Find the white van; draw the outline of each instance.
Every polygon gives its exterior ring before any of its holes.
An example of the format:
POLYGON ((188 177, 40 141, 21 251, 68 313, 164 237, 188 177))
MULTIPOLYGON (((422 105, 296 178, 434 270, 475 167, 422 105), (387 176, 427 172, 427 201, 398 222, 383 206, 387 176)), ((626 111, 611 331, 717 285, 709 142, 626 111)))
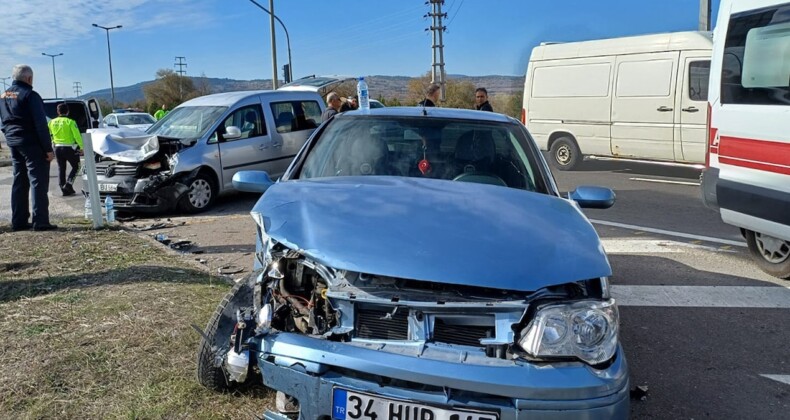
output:
POLYGON ((545 43, 533 49, 526 73, 522 114, 522 120, 543 150, 549 150, 553 166, 561 170, 571 170, 579 164, 585 155, 604 157, 702 164, 705 157, 705 142, 706 104, 712 40, 709 32, 681 32, 557 44, 545 43))
POLYGON ((723 221, 741 228, 755 261, 764 271, 781 278, 790 279, 790 0, 722 0, 715 32, 709 91, 710 114, 708 168, 703 172, 702 183, 703 199, 707 206, 719 210, 723 221))

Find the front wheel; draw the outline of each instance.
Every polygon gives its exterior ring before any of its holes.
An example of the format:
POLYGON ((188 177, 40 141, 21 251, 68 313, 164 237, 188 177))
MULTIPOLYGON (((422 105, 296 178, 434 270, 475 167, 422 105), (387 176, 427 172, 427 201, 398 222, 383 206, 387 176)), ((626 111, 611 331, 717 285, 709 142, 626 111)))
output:
POLYGON ((202 173, 198 173, 195 177, 188 185, 189 189, 182 197, 178 205, 182 211, 192 214, 202 212, 209 208, 216 198, 217 192, 217 187, 210 177, 202 173))
POLYGON ((573 138, 567 136, 563 136, 555 140, 552 144, 550 150, 551 163, 554 168, 565 171, 573 170, 578 167, 583 159, 580 149, 573 138))
POLYGON ((756 264, 765 272, 773 276, 784 279, 790 279, 790 242, 764 234, 746 230, 745 236, 749 250, 756 264))
MULTIPOLYGON (((237 388, 242 384, 230 381, 224 367, 224 357, 230 349, 230 339, 236 325, 236 309, 247 306, 252 306, 254 293, 249 280, 237 283, 226 295, 216 309, 205 330, 205 335, 200 341, 197 360, 197 375, 199 383, 209 389, 220 392, 231 391, 237 388)), ((254 375, 247 375, 247 382, 254 382, 257 378, 250 378, 254 375)))

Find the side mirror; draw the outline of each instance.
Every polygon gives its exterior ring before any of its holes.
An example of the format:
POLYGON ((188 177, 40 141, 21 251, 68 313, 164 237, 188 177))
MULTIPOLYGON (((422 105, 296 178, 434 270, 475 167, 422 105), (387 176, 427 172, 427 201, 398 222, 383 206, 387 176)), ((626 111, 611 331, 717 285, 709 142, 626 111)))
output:
POLYGON ((605 209, 610 208, 615 202, 616 197, 614 192, 608 188, 593 186, 580 186, 576 189, 568 193, 568 198, 576 202, 582 208, 605 209))
POLYGON ((236 126, 230 126, 226 128, 225 132, 222 137, 226 140, 231 140, 240 138, 242 134, 240 128, 236 126))
POLYGON ((274 183, 267 172, 263 171, 241 171, 234 174, 232 180, 233 187, 237 190, 245 192, 263 193, 274 183))

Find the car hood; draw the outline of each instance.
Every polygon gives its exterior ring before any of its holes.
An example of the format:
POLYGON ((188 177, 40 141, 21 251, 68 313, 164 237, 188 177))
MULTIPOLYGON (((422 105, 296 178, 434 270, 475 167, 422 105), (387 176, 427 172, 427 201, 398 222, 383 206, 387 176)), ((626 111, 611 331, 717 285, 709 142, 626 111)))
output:
POLYGON ((392 277, 512 290, 533 291, 546 286, 611 275, 611 269, 597 234, 588 220, 572 202, 557 197, 497 186, 427 179, 371 176, 367 177, 343 177, 279 182, 269 188, 253 210, 261 214, 265 233, 277 241, 304 254, 320 263, 334 268, 392 277))

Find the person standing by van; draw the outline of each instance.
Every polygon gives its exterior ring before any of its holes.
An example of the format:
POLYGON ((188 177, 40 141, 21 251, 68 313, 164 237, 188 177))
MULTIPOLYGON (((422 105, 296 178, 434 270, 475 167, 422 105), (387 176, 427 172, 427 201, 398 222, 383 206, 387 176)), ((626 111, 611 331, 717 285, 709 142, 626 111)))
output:
POLYGON ((79 151, 83 149, 82 139, 79 130, 75 121, 68 117, 69 111, 67 104, 62 103, 57 105, 57 109, 58 117, 49 121, 49 129, 52 136, 52 140, 55 150, 55 156, 57 161, 59 173, 59 184, 63 197, 77 194, 72 185, 77 174, 80 162, 80 155, 79 151), (71 166, 71 170, 67 178, 66 176, 66 166, 67 162, 71 166))
POLYGON ((476 110, 493 112, 493 108, 488 101, 488 94, 486 89, 482 87, 475 89, 475 108, 476 110))
POLYGON ((37 231, 53 230, 58 228, 49 221, 48 199, 49 177, 50 162, 55 158, 52 146, 42 99, 38 93, 33 90, 33 71, 29 65, 19 64, 14 67, 12 72, 13 84, 0 95, 0 118, 2 119, 3 131, 12 156, 13 178, 11 199, 13 232, 32 228, 37 231), (32 225, 27 221, 30 215, 29 200, 32 185, 32 225))
POLYGON ((335 92, 332 92, 327 95, 327 107, 322 114, 322 122, 326 121, 333 117, 334 115, 338 113, 341 107, 341 100, 339 95, 335 92))

